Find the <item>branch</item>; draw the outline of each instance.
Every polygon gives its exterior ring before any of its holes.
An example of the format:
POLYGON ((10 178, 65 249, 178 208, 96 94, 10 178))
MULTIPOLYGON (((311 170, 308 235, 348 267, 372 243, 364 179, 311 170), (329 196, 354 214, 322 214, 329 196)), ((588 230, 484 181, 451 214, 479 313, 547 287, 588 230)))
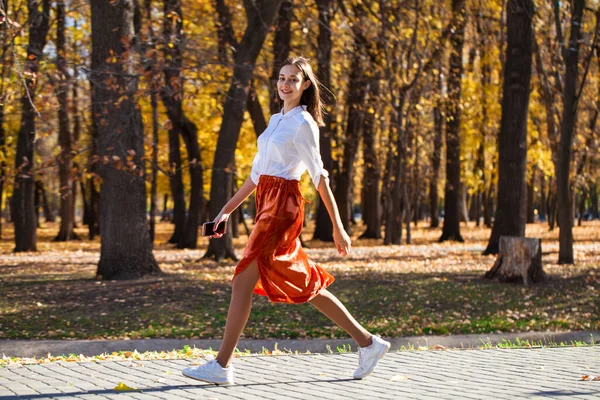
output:
POLYGON ((557 39, 559 43, 560 53, 561 57, 564 63, 564 55, 566 50, 564 42, 564 38, 560 21, 560 9, 559 0, 552 0, 552 4, 554 12, 554 16, 557 39))
POLYGON ((580 98, 588 75, 589 69, 594 52, 597 48, 598 34, 599 30, 600 18, 600 7, 596 12, 596 26, 594 32, 594 37, 590 52, 588 57, 586 61, 586 65, 585 70, 580 87, 577 94, 575 98, 574 113, 576 113, 580 98))

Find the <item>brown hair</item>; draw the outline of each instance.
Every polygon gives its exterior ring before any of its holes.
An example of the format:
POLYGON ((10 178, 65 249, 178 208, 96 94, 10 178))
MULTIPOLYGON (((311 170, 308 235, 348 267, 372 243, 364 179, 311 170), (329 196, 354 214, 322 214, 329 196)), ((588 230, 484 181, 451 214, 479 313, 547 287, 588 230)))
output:
POLYGON ((324 126, 323 116, 324 112, 324 107, 320 92, 321 86, 307 59, 301 56, 299 57, 293 57, 289 58, 283 62, 280 68, 282 68, 287 65, 294 65, 300 70, 304 79, 309 80, 311 84, 303 93, 300 100, 300 105, 307 105, 307 110, 311 115, 319 127, 320 126, 324 126))

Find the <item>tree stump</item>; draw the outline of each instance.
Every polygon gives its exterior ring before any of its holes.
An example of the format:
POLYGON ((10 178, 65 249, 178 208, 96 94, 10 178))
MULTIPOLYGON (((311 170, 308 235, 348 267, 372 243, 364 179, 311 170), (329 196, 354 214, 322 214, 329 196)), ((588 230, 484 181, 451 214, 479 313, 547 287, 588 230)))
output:
POLYGON ((485 274, 485 278, 492 279, 496 277, 502 282, 515 281, 522 279, 525 286, 532 282, 540 282, 546 280, 547 276, 543 270, 542 261, 542 252, 541 239, 537 238, 530 238, 502 236, 499 242, 499 254, 492 269, 485 274))

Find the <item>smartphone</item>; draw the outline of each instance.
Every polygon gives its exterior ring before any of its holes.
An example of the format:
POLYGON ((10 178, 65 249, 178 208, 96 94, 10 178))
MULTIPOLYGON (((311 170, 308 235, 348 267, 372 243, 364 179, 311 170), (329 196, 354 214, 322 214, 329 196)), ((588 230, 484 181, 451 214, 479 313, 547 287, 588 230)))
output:
POLYGON ((226 227, 227 223, 226 222, 222 222, 215 228, 215 223, 213 222, 207 222, 202 225, 202 236, 212 236, 216 234, 225 234, 226 232, 226 227))

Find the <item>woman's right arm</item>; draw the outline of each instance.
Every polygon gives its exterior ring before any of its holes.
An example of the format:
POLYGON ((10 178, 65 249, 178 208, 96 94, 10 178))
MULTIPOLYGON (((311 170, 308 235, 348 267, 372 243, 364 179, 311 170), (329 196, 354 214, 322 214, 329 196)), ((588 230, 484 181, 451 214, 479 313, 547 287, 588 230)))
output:
MULTIPOLYGON (((226 203, 217 216, 214 220, 216 226, 220 223, 228 220, 231 213, 236 210, 239 206, 255 189, 256 185, 249 176, 243 184, 230 200, 226 203)), ((218 238, 222 236, 221 234, 214 235, 216 236, 211 236, 211 238, 218 238)))

